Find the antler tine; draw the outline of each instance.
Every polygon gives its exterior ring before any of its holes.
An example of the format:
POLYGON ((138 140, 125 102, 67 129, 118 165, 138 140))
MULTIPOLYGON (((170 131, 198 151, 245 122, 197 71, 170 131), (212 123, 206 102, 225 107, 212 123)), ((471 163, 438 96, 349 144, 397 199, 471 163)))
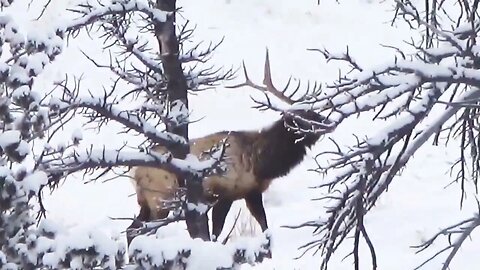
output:
MULTIPOLYGON (((285 93, 290 83, 290 78, 284 90, 280 92, 273 84, 271 76, 271 71, 269 57, 268 48, 266 51, 266 55, 264 69, 264 77, 263 82, 264 86, 259 85, 252 82, 249 77, 246 69, 245 62, 242 62, 242 65, 245 78, 245 82, 236 85, 230 86, 226 86, 226 88, 237 88, 245 86, 248 86, 258 90, 262 91, 266 94, 268 92, 272 94, 279 99, 284 102, 290 105, 298 101, 291 99, 291 96, 286 96, 285 93)), ((295 90, 293 94, 297 91, 295 90)))
POLYGON ((278 98, 283 101, 290 105, 294 103, 295 101, 285 95, 285 91, 286 91, 290 82, 290 79, 287 85, 283 91, 279 91, 273 84, 271 74, 271 70, 269 57, 269 53, 268 49, 266 49, 266 53, 264 69, 264 78, 263 82, 266 87, 266 91, 270 92, 271 93, 278 98))
MULTIPOLYGON (((301 87, 302 85, 301 86, 301 82, 299 79, 297 85, 295 89, 291 94, 290 97, 294 97, 292 96, 296 94, 301 87)), ((304 98, 302 95, 302 97, 296 100, 295 101, 297 102, 303 99, 304 98)))
MULTIPOLYGON (((290 76, 284 88, 284 92, 283 90, 284 94, 288 88, 289 87, 293 77, 291 76, 290 76)), ((288 95, 288 96, 291 100, 295 94, 296 94, 299 89, 299 87, 297 87, 293 92, 288 95)))
POLYGON ((259 85, 254 84, 249 78, 247 71, 246 66, 244 61, 242 61, 242 66, 245 78, 245 82, 235 85, 230 86, 226 86, 226 88, 239 88, 244 86, 248 86, 262 91, 267 91, 266 88, 259 85))

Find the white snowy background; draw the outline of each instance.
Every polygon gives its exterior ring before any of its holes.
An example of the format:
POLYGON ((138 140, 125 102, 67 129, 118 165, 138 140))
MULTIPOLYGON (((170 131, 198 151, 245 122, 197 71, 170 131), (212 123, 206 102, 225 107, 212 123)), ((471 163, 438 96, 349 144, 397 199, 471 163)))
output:
MULTIPOLYGON (((216 65, 237 68, 243 59, 253 80, 261 83, 265 47, 269 48, 274 82, 279 87, 291 76, 331 83, 338 75, 338 65, 326 62, 320 54, 307 51, 308 48, 325 48, 341 51, 348 45, 351 54, 363 65, 374 65, 392 57, 393 51, 380 45, 385 44, 408 48, 404 41, 413 34, 401 23, 392 26, 390 22, 393 16, 393 1, 355 0, 342 1, 322 0, 319 6, 315 0, 179 0, 178 5, 184 7, 181 14, 197 26, 195 40, 217 41, 224 37, 224 41, 215 54, 213 60, 216 65)), ((427 146, 416 154, 400 177, 395 180, 376 207, 366 218, 366 227, 376 247, 379 269, 413 269, 444 245, 437 243, 426 253, 418 254, 409 246, 419 244, 442 228, 470 216, 475 209, 473 194, 467 194, 467 203, 459 211, 460 189, 458 184, 450 184, 449 169, 458 151, 454 142, 447 146, 427 146)), ((311 240, 311 230, 295 230, 281 228, 282 225, 293 225, 319 217, 323 213, 322 204, 310 200, 321 195, 319 191, 308 187, 322 183, 322 176, 307 170, 315 168, 314 155, 333 147, 325 137, 309 152, 304 162, 287 176, 275 181, 264 195, 267 217, 273 237, 273 259, 252 267, 256 269, 318 269, 320 263, 318 258, 309 253, 297 260, 299 246, 311 240)), ((78 232, 101 230, 110 234, 119 234, 129 225, 129 221, 110 220, 110 217, 133 217, 138 211, 134 190, 128 178, 121 178, 106 182, 83 184, 80 174, 68 178, 62 187, 46 198, 47 216, 61 221, 78 232)), ((276 113, 256 111, 249 96, 259 94, 249 89, 227 89, 220 87, 190 96, 191 119, 202 119, 190 126, 190 137, 197 137, 223 130, 253 130, 268 126, 279 117, 276 113)), ((98 70, 80 53, 80 49, 98 60, 109 60, 98 42, 80 34, 79 40, 70 42, 63 53, 42 75, 46 89, 50 87, 49 81, 62 79, 65 73, 78 76, 83 75, 83 86, 93 91, 111 83, 108 72, 98 70)), ((352 134, 367 135, 378 131, 382 123, 373 124, 368 117, 347 120, 333 133, 328 135, 344 145, 354 142, 352 134)), ((53 0, 41 21, 33 21, 31 17, 17 18, 27 30, 35 32, 67 19, 63 9, 75 1, 53 0)), ((479 240, 478 232, 462 246, 450 269, 475 269, 478 264, 479 240)), ((111 133, 105 132, 98 134, 86 131, 83 135, 86 141, 119 144, 131 138, 116 134, 113 128, 111 133)), ((341 259, 351 252, 351 241, 347 240, 330 265, 331 269, 353 269, 353 258, 341 259)), ((164 227, 160 233, 166 236, 187 235, 184 223, 164 227)), ((243 208, 243 202, 238 202, 231 210, 224 230, 228 231, 239 208, 243 208)), ((360 261, 367 270, 371 260, 364 245, 360 261)), ((22 12, 26 2, 18 0, 9 12, 22 12)), ((422 269, 440 269, 442 257, 427 265, 422 269)), ((65 134, 65 139, 81 124, 77 120, 65 134)), ((249 222, 248 211, 242 210, 241 222, 249 222)), ((243 76, 240 72, 235 82, 242 82, 243 76)))

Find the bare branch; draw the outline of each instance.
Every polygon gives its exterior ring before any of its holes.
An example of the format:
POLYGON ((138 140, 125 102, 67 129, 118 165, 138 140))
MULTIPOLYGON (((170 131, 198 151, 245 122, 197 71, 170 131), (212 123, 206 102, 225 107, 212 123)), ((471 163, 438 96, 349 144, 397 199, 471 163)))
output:
POLYGON ((431 246, 440 236, 447 236, 448 238, 449 245, 442 249, 437 252, 424 262, 414 269, 419 269, 431 261, 438 256, 450 250, 447 257, 444 262, 441 269, 444 270, 450 269, 449 267, 453 259, 462 245, 465 240, 469 237, 476 228, 480 226, 480 217, 478 213, 474 217, 464 220, 458 223, 445 228, 441 230, 432 237, 421 244, 412 247, 418 249, 417 253, 425 250, 431 246))

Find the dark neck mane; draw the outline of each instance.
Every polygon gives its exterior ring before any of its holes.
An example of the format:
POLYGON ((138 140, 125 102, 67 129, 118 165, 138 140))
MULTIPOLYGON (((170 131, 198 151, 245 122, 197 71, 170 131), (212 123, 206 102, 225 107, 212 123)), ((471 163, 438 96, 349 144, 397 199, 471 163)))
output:
POLYGON ((254 171, 255 176, 260 180, 271 180, 285 175, 288 173, 297 165, 302 161, 306 153, 306 148, 311 146, 318 140, 319 136, 313 134, 305 135, 296 134, 292 131, 286 129, 283 118, 274 123, 271 127, 266 128, 260 131, 258 143, 255 147, 256 148, 257 154, 254 171))

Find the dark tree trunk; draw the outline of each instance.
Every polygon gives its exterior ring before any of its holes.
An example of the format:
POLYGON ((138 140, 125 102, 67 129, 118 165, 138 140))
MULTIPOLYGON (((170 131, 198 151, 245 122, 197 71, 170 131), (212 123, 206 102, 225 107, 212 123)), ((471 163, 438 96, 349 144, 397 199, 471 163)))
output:
MULTIPOLYGON (((186 79, 179 58, 179 43, 176 35, 175 22, 175 13, 171 14, 165 23, 155 25, 155 34, 157 38, 161 55, 162 63, 167 81, 167 91, 169 105, 176 101, 181 101, 188 109, 187 86, 186 79)), ((201 214, 194 210, 189 209, 189 207, 185 207, 186 222, 189 233, 192 238, 200 238, 204 240, 210 240, 208 224, 208 219, 206 213, 201 214)), ((179 183, 187 189, 187 203, 197 204, 203 202, 203 188, 201 183, 201 179, 185 179, 185 176, 179 176, 179 183)), ((176 0, 157 0, 156 4, 159 10, 174 12, 176 8, 176 0)), ((176 126, 167 125, 167 131, 183 136, 188 140, 188 124, 176 126)), ((171 150, 173 155, 178 158, 185 158, 190 151, 188 145, 177 147, 171 150)))

